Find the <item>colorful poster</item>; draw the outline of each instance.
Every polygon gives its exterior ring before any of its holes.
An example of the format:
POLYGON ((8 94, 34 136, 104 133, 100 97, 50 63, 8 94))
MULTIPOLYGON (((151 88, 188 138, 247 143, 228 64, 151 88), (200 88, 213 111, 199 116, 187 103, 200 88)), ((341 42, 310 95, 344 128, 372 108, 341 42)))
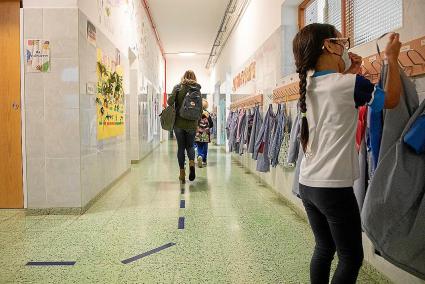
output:
POLYGON ((50 62, 50 42, 46 40, 27 40, 26 57, 26 66, 27 72, 50 72, 51 65, 50 62))
POLYGON ((96 102, 97 108, 97 139, 101 140, 122 135, 125 133, 124 93, 123 86, 123 71, 121 66, 117 65, 111 60, 109 56, 104 55, 101 49, 97 49, 97 73, 98 77, 96 102))
POLYGON ((89 21, 87 21, 87 38, 88 42, 94 46, 96 46, 96 27, 89 21))

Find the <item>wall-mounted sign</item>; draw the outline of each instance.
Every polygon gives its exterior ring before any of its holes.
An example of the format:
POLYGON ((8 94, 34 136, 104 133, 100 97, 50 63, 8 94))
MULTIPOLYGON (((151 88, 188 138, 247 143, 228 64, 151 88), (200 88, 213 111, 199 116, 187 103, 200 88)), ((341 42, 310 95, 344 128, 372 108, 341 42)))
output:
POLYGON ((86 87, 86 91, 87 95, 96 95, 97 93, 97 84, 93 82, 87 82, 86 87))
POLYGON ((94 46, 96 46, 96 27, 89 21, 87 21, 87 38, 88 42, 94 46))
POLYGON ((246 84, 247 83, 256 78, 256 62, 252 62, 252 63, 236 76, 233 80, 233 91, 235 91, 246 84))
POLYGON ((27 72, 49 72, 51 67, 50 60, 50 42, 47 40, 40 40, 38 39, 34 40, 32 39, 27 41, 26 53, 26 57, 25 61, 26 61, 27 72))

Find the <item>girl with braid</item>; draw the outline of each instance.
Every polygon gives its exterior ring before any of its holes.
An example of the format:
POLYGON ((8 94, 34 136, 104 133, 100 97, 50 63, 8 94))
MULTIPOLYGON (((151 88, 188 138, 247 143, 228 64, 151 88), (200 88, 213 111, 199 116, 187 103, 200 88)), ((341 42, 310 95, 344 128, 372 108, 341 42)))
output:
POLYGON ((341 283, 346 284, 355 283, 363 260, 362 236, 360 214, 353 190, 354 181, 359 178, 358 159, 355 144, 355 136, 357 124, 357 107, 367 105, 373 111, 380 111, 384 108, 393 108, 398 105, 401 89, 400 75, 397 60, 401 45, 398 34, 392 33, 385 51, 389 77, 384 90, 358 74, 362 63, 362 57, 348 52, 349 38, 343 38, 340 32, 332 25, 315 23, 304 27, 296 36, 293 42, 293 50, 297 70, 300 80, 301 137, 300 139, 305 155, 301 165, 300 180, 300 193, 315 238, 316 244, 310 266, 310 277, 313 284, 329 283, 331 263, 337 251, 339 261, 331 283, 341 283))

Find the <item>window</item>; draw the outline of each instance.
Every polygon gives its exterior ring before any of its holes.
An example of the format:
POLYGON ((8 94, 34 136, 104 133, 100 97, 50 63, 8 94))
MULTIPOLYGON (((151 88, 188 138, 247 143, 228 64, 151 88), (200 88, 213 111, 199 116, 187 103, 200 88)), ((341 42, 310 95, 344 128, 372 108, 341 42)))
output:
POLYGON ((384 33, 400 28, 402 25, 402 0, 355 0, 350 2, 346 14, 348 23, 353 23, 347 28, 348 35, 354 39, 354 46, 368 42, 377 38, 384 33))
POLYGON ((342 17, 341 8, 341 0, 314 0, 306 7, 305 12, 305 25, 318 22, 323 23, 328 23, 333 25, 339 30, 341 30, 341 15, 342 17))
POLYGON ((310 0, 306 0, 299 6, 299 23, 300 27, 316 22, 321 23, 328 23, 333 25, 346 36, 351 38, 354 46, 368 42, 377 38, 382 34, 402 27, 403 13, 403 0, 310 0))

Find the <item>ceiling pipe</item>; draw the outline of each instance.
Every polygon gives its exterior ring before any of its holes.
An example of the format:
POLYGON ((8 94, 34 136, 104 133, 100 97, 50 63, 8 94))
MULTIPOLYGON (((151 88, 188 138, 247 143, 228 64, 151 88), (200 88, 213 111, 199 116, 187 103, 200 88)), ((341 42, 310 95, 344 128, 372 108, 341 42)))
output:
POLYGON ((163 105, 164 109, 166 107, 167 95, 167 63, 163 46, 159 36, 159 34, 152 16, 149 5, 147 0, 142 0, 142 3, 146 13, 148 17, 155 35, 157 43, 160 49, 164 62, 164 88, 163 101, 163 105))
POLYGON ((250 0, 229 0, 226 10, 223 17, 218 31, 213 45, 210 52, 210 55, 207 62, 206 67, 208 69, 214 66, 220 56, 223 49, 225 45, 233 30, 240 20, 244 12, 248 5, 250 0))

